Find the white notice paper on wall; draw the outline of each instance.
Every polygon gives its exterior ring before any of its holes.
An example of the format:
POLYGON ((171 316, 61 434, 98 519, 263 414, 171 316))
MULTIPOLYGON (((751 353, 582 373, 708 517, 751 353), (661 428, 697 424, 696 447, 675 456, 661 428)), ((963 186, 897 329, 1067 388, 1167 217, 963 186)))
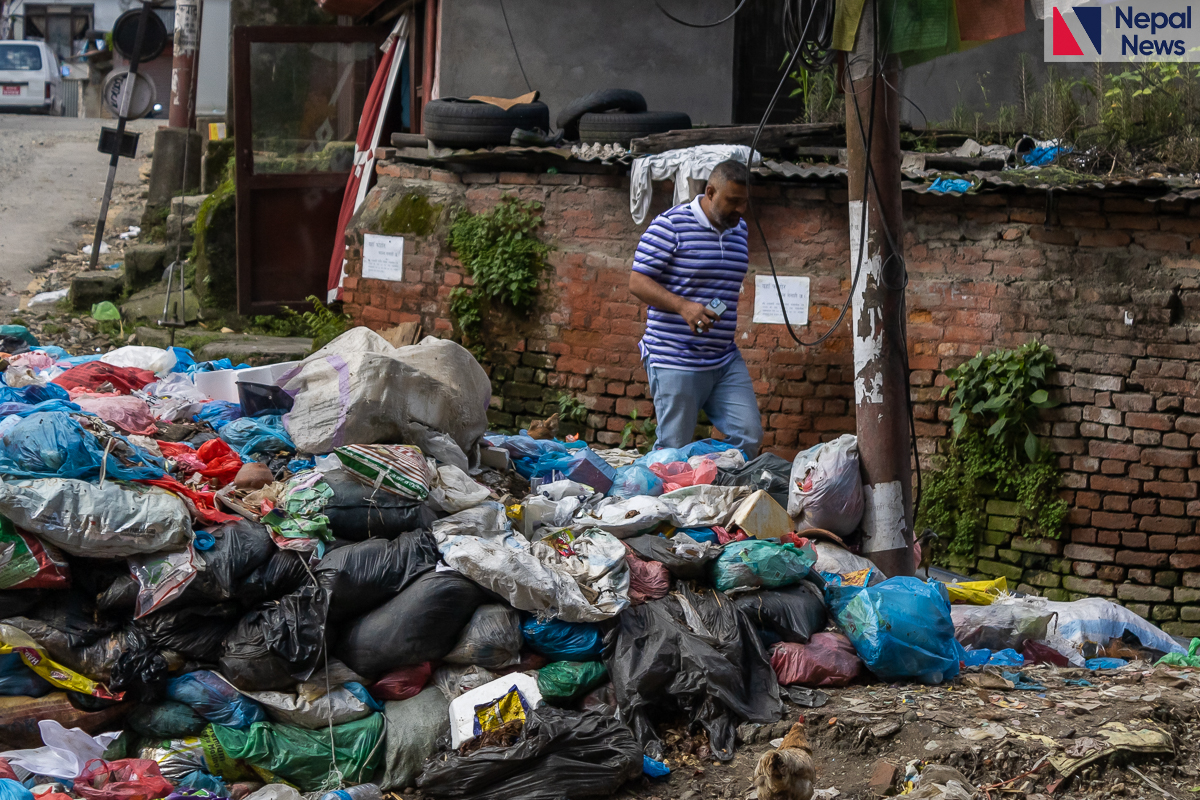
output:
POLYGON ((404 237, 369 234, 364 234, 362 278, 366 278, 393 281, 401 281, 403 277, 403 255, 404 237))
POLYGON ((803 277, 782 276, 778 278, 779 285, 777 290, 774 277, 770 275, 755 275, 755 294, 753 322, 760 324, 784 324, 785 321, 778 294, 782 292, 787 314, 787 321, 794 325, 808 325, 810 278, 803 277))

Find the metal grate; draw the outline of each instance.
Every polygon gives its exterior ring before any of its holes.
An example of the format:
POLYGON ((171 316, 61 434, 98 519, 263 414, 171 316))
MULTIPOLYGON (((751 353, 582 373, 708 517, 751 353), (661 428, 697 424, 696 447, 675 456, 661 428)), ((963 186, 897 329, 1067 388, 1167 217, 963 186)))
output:
POLYGON ((63 116, 68 117, 78 117, 83 116, 82 94, 84 81, 78 80, 63 80, 61 90, 63 94, 63 116))

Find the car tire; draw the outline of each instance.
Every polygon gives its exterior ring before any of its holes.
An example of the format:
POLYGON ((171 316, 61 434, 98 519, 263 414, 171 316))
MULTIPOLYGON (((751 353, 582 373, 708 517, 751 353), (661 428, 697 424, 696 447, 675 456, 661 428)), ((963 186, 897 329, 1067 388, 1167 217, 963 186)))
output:
POLYGON ((673 130, 690 129, 692 125, 690 117, 683 112, 651 112, 635 113, 610 112, 584 114, 579 121, 579 131, 581 144, 619 144, 628 147, 632 139, 673 130))
POLYGON ((487 103, 445 99, 430 101, 424 108, 424 126, 426 139, 439 147, 460 148, 475 148, 508 145, 514 128, 549 130, 549 108, 540 101, 516 105, 507 110, 487 103))
POLYGON ((620 89, 608 89, 594 92, 576 99, 567 104, 557 117, 556 126, 564 131, 565 139, 572 141, 579 141, 579 121, 584 114, 617 111, 632 113, 640 113, 648 110, 644 96, 637 91, 620 89))

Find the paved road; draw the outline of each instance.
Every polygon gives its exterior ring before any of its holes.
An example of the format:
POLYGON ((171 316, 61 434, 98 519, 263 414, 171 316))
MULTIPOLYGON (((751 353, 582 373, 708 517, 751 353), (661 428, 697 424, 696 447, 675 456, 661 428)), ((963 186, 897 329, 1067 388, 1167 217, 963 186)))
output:
MULTIPOLYGON (((30 270, 45 264, 54 254, 75 251, 87 241, 98 214, 110 158, 96 150, 101 125, 115 125, 113 120, 44 117, 0 113, 0 280, 8 281, 18 293, 31 281, 30 270)), ((122 160, 116 183, 130 191, 139 184, 138 169, 144 163, 153 143, 153 132, 162 121, 142 120, 130 123, 130 129, 142 134, 138 160, 122 160)), ((1 297, 0 308, 15 306, 15 298, 1 297)))

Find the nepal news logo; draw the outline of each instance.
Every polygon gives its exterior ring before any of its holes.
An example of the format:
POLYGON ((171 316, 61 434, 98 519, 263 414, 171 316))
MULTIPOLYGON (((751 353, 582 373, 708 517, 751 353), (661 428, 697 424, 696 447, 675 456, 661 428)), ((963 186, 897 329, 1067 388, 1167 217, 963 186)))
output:
POLYGON ((1109 61, 1136 60, 1173 60, 1194 55, 1189 50, 1194 47, 1192 6, 1167 8, 1161 3, 1119 4, 1103 7, 1079 6, 1063 10, 1055 5, 1052 10, 1049 56, 1064 59, 1079 57, 1109 61))

